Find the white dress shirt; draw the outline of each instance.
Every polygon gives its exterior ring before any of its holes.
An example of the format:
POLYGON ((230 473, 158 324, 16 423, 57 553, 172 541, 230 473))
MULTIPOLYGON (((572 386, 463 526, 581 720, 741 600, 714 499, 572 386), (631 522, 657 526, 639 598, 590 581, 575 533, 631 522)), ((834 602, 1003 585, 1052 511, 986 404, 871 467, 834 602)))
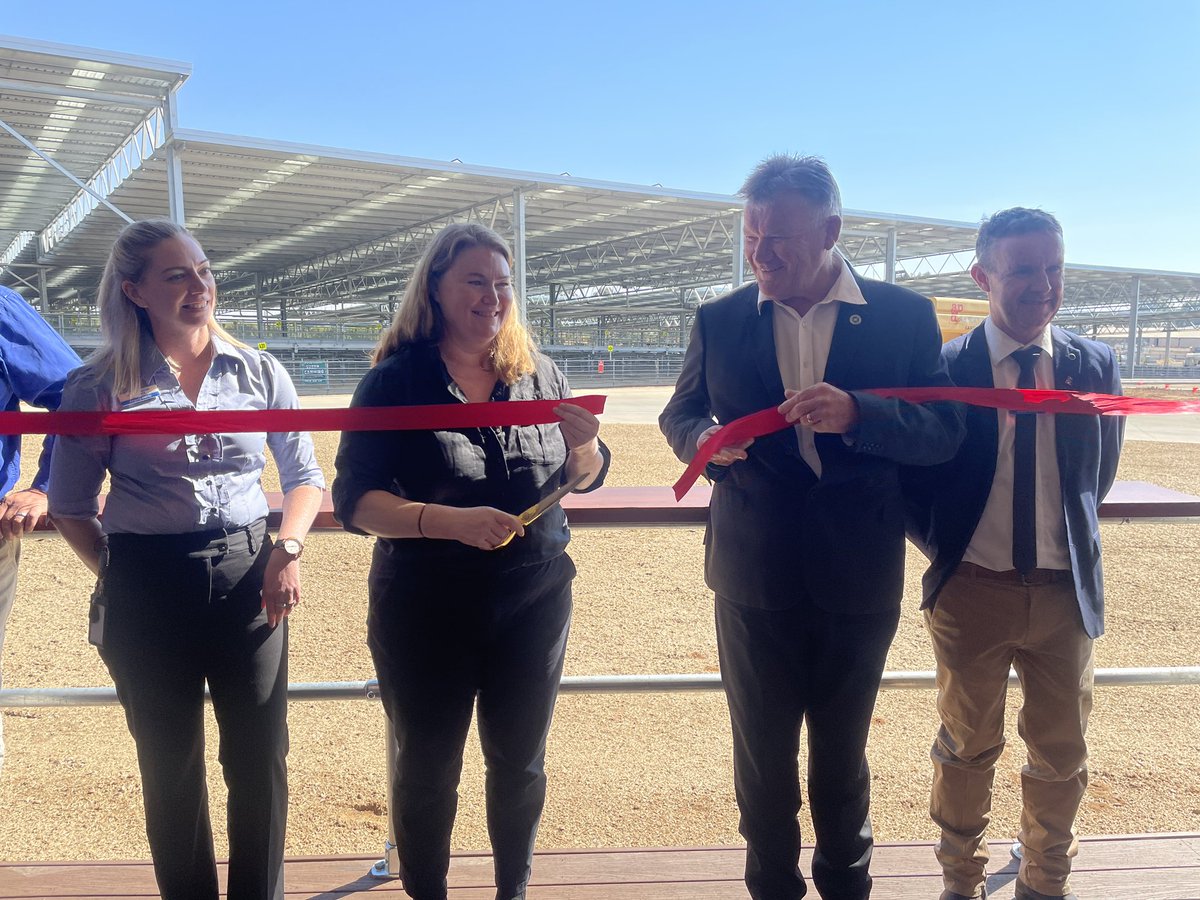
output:
MULTIPOLYGON (((843 258, 839 276, 823 300, 802 316, 786 304, 759 295, 758 306, 761 315, 764 303, 772 304, 775 349, 779 371, 785 389, 802 390, 823 381, 831 343, 839 312, 839 303, 862 305, 867 303, 848 265, 843 258)), ((821 461, 815 445, 814 433, 810 427, 796 423, 795 427, 801 456, 819 478, 822 472, 821 461)))
MULTIPOLYGON (((1015 418, 1012 412, 998 409, 998 443, 996 469, 991 488, 982 516, 963 557, 965 561, 996 571, 1012 571, 1013 511, 1013 481, 1015 418)), ((1041 569, 1071 570, 1055 440, 1055 416, 1038 414, 1036 426, 1036 483, 1035 487, 1037 546, 1037 567, 1041 569)), ((984 325, 995 388, 1016 388, 1021 368, 1010 354, 1027 346, 1036 345, 1044 350, 1034 366, 1037 389, 1054 389, 1053 347, 1050 326, 1046 327, 1038 340, 1029 344, 1020 344, 1000 329, 989 316, 984 325)))

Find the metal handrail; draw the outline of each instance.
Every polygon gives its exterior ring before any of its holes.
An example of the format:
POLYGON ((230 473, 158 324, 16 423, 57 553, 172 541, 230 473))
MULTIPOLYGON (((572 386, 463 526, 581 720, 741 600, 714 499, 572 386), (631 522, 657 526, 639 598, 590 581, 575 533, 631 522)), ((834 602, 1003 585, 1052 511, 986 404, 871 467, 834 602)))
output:
MULTIPOLYGON (((561 693, 628 693, 713 691, 722 689, 720 673, 694 673, 690 674, 605 675, 563 676, 560 683, 561 693)), ((44 707, 111 706, 119 704, 114 687, 64 687, 60 688, 12 688, 0 690, 0 707, 44 707)), ((1174 667, 1133 667, 1096 669, 1094 675, 1096 686, 1200 685, 1200 666, 1178 666, 1174 667)), ((379 698, 378 680, 371 679, 362 681, 293 683, 288 685, 288 698, 292 701, 312 701, 358 699, 374 700, 379 698)), ((936 688, 936 672, 926 671, 887 671, 882 674, 881 689, 921 690, 936 688)), ((1009 685, 1019 686, 1019 679, 1015 671, 1009 670, 1009 685)))

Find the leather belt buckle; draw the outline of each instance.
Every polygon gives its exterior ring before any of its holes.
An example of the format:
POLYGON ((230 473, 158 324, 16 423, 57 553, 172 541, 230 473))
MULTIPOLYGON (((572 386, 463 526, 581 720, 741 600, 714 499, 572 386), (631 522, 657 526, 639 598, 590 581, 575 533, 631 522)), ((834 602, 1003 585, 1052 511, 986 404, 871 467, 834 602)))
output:
POLYGON ((1018 573, 1020 582, 1024 586, 1037 586, 1063 582, 1070 578, 1070 571, 1061 570, 1035 569, 1027 573, 1018 573))

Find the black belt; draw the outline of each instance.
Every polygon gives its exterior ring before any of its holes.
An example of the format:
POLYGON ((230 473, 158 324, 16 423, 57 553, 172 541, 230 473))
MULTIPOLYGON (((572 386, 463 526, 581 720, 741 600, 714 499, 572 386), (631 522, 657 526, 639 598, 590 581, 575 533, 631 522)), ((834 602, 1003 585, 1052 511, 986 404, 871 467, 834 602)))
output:
POLYGON ((232 552, 256 553, 263 543, 266 532, 266 519, 261 519, 244 526, 174 534, 139 534, 123 532, 110 534, 108 538, 110 546, 119 548, 123 545, 141 552, 167 551, 201 558, 232 552))
POLYGON ((996 571, 965 561, 960 563, 956 569, 955 574, 974 579, 1010 584, 1029 586, 1071 582, 1073 579, 1071 570, 1057 570, 1036 568, 1024 574, 1015 569, 996 571))

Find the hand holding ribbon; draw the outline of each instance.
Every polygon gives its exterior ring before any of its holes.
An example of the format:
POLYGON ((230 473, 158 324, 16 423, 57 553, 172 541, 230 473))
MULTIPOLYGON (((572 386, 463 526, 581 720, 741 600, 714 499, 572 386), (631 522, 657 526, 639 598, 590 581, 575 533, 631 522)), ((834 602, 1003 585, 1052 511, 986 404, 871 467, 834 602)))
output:
MULTIPOLYGON (((1057 390, 1033 390, 944 387, 916 388, 872 388, 865 393, 917 403, 939 401, 956 401, 978 406, 1022 412, 1057 414, 1117 415, 1200 413, 1200 400, 1165 400, 1057 390)), ((726 447, 793 426, 776 408, 770 408, 735 420, 720 428, 701 446, 683 474, 672 487, 678 501, 688 492, 713 456, 726 447)))

